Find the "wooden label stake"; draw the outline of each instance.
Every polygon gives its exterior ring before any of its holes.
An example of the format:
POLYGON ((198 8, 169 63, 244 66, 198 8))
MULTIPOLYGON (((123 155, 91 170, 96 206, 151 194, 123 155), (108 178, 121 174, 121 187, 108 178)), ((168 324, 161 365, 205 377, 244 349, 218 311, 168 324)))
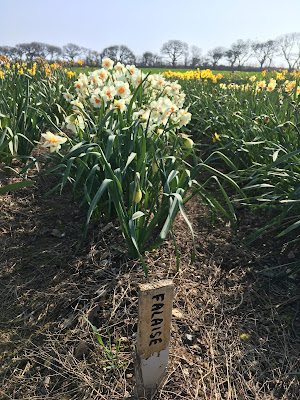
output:
POLYGON ((138 331, 136 349, 136 356, 135 365, 138 395, 141 396, 148 396, 154 394, 160 384, 165 373, 168 362, 169 352, 170 332, 174 286, 172 280, 164 280, 162 281, 150 284, 149 283, 140 285, 139 296, 139 310, 138 331))

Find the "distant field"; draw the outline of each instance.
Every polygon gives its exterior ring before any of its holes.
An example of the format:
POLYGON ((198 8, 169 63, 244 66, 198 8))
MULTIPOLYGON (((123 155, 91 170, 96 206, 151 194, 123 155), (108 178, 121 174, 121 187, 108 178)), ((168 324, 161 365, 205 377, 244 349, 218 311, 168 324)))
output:
MULTIPOLYGON (((183 72, 183 73, 191 70, 191 68, 185 69, 181 69, 163 68, 139 68, 145 73, 150 73, 148 72, 155 74, 170 71, 183 72)), ((72 70, 76 72, 83 72, 85 73, 91 71, 95 71, 93 70, 98 69, 101 67, 90 67, 86 68, 78 67, 73 67, 72 70)))
MULTIPOLYGON (((188 71, 194 70, 194 71, 198 69, 196 68, 192 69, 194 68, 179 69, 175 68, 176 69, 170 68, 141 68, 141 69, 144 73, 148 73, 150 72, 154 74, 157 73, 161 73, 170 71, 175 72, 179 72, 184 73, 188 71)), ((232 74, 232 71, 227 71, 215 70, 214 69, 213 74, 217 74, 220 73, 225 76, 230 76, 228 75, 232 74)), ((202 68, 199 70, 203 70, 206 68, 202 68)), ((246 72, 240 72, 242 74, 246 72)))
MULTIPOLYGON (((168 72, 168 71, 184 73, 188 71, 195 70, 197 69, 188 68, 184 69, 170 68, 156 68, 152 67, 154 68, 141 68, 141 70, 145 73, 159 74, 164 72, 168 72)), ((85 73, 99 69, 99 67, 95 68, 96 67, 81 68, 83 67, 73 67, 72 70, 78 73, 81 72, 85 73)), ((254 75, 258 75, 261 73, 250 71, 252 72, 242 71, 236 71, 235 73, 234 71, 235 76, 237 76, 241 77, 246 74, 249 76, 254 75)), ((226 78, 227 78, 234 73, 232 71, 213 70, 213 74, 215 75, 219 73, 223 75, 225 79, 226 78)), ((206 68, 202 68, 202 70, 204 69, 206 68)))
MULTIPOLYGON (((254 75, 258 78, 256 79, 261 79, 263 78, 261 74, 261 72, 253 71, 250 72, 246 71, 231 71, 225 70, 227 71, 219 70, 212 70, 213 75, 221 74, 226 79, 238 79, 247 79, 251 76, 254 75)), ((185 72, 193 70, 194 70, 195 72, 196 68, 192 69, 191 68, 183 69, 161 68, 141 68, 144 73, 147 73, 151 72, 152 74, 156 74, 170 71, 175 72, 185 73, 185 72)), ((200 70, 205 70, 205 68, 200 68, 200 70)), ((269 74, 268 72, 267 75, 269 74)))
POLYGON ((170 70, 174 72, 179 72, 183 73, 191 70, 191 68, 184 69, 180 69, 164 68, 156 68, 152 67, 154 68, 141 68, 141 70, 145 73, 149 73, 149 72, 154 74, 166 72, 170 71, 170 70))

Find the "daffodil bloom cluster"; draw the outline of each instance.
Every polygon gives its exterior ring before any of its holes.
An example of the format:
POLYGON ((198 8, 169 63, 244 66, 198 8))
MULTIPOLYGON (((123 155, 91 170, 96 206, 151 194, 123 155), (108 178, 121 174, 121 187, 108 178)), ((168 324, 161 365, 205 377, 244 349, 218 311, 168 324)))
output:
POLYGON ((227 89, 236 90, 240 89, 241 85, 239 85, 235 83, 229 83, 227 87, 229 88, 227 89))
POLYGON ((288 95, 293 95, 295 89, 298 96, 300 93, 300 86, 297 86, 295 80, 287 80, 283 83, 271 77, 268 81, 266 80, 262 80, 255 82, 256 79, 250 79, 256 76, 252 76, 248 79, 252 81, 252 85, 250 84, 243 84, 231 83, 227 84, 223 82, 219 84, 220 89, 224 90, 239 91, 248 91, 254 94, 258 94, 256 93, 264 91, 270 92, 277 91, 281 93, 284 92, 290 94, 288 95))
MULTIPOLYGON (((181 91, 181 87, 177 81, 173 82, 169 82, 164 76, 160 74, 148 76, 133 65, 126 65, 119 63, 115 64, 111 59, 107 58, 102 60, 102 68, 86 74, 80 73, 77 80, 74 83, 74 89, 64 93, 64 97, 73 105, 74 110, 90 109, 94 112, 98 109, 102 109, 106 113, 114 108, 122 113, 126 112, 136 89, 141 84, 142 95, 139 99, 139 106, 136 102, 132 102, 132 108, 133 112, 132 117, 134 120, 139 119, 142 126, 147 129, 149 135, 154 132, 164 128, 167 124, 176 126, 179 128, 189 123, 191 119, 191 115, 187 109, 183 109, 185 94, 181 91)), ((83 130, 82 123, 75 126, 83 130)), ((70 129, 70 122, 68 119, 67 123, 70 129)))
POLYGON ((262 91, 266 86, 266 80, 263 80, 256 83, 256 91, 262 91))
POLYGON ((247 91, 252 90, 253 87, 249 84, 243 84, 229 83, 228 85, 225 83, 220 83, 219 86, 222 90, 224 90, 228 89, 232 91, 234 90, 237 91, 247 91))
MULTIPOLYGON (((58 70, 59 71, 63 71, 71 78, 77 74, 68 68, 63 68, 64 63, 53 62, 55 63, 50 64, 45 60, 38 57, 36 62, 34 62, 30 68, 27 62, 22 62, 22 64, 18 63, 18 62, 11 64, 8 59, 1 56, 3 59, 2 61, 5 69, 9 70, 13 70, 17 69, 19 75, 23 75, 25 72, 30 75, 35 76, 38 70, 45 72, 47 77, 52 77, 54 71, 58 70)), ((1 69, 1 63, 0 66, 1 69)))
POLYGON ((295 70, 291 72, 290 75, 291 76, 295 78, 300 78, 300 70, 295 70))
POLYGON ((296 92, 299 97, 300 91, 300 86, 296 84, 296 81, 292 81, 286 80, 284 83, 284 91, 287 93, 292 94, 296 87, 296 92))
POLYGON ((274 90, 277 84, 277 83, 275 79, 271 78, 267 86, 267 91, 271 92, 272 91, 274 90))
POLYGON ((17 69, 19 75, 24 75, 24 71, 23 66, 27 66, 27 64, 26 63, 22 63, 22 68, 21 65, 18 63, 16 63, 12 65, 13 70, 14 69, 17 69))
POLYGON ((27 73, 28 72, 32 75, 34 76, 36 73, 37 64, 36 62, 34 63, 33 64, 32 68, 27 69, 27 73))
POLYGON ((165 72, 162 75, 168 78, 176 78, 184 80, 192 80, 209 79, 213 82, 216 83, 218 79, 222 79, 224 77, 219 73, 215 76, 212 71, 210 69, 202 70, 198 68, 196 71, 194 70, 183 72, 185 73, 171 71, 165 72))
MULTIPOLYGON (((18 75, 24 75, 25 73, 28 75, 35 76, 38 71, 44 71, 47 78, 48 77, 52 77, 53 73, 53 70, 62 70, 62 65, 56 62, 50 65, 46 62, 47 61, 37 57, 37 62, 32 63, 31 65, 26 62, 18 63, 20 62, 11 63, 6 57, 2 56, 0 58, 1 62, 0 65, 1 79, 4 79, 6 72, 7 76, 14 73, 17 71, 18 75)), ((64 71, 71 77, 77 74, 67 69, 64 71)))
POLYGON ((281 72, 276 72, 276 79, 279 80, 284 80, 285 79, 285 75, 281 72))
POLYGON ((272 92, 275 88, 277 85, 276 79, 270 78, 269 82, 267 84, 266 80, 263 80, 256 83, 256 92, 261 91, 265 89, 269 92, 272 92))

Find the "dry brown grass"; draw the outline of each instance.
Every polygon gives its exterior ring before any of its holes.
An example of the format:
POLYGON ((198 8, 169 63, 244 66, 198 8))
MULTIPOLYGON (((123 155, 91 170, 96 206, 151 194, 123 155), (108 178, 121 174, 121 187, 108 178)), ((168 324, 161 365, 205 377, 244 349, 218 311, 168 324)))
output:
MULTIPOLYGON (((144 277, 139 263, 127 259, 120 251, 124 246, 116 221, 110 229, 102 231, 108 221, 97 222, 90 229, 89 240, 76 256, 74 250, 80 236, 80 227, 84 220, 84 211, 78 211, 78 206, 70 202, 69 194, 41 199, 40 194, 48 190, 48 182, 40 182, 38 189, 24 189, 1 197, 0 245, 2 249, 0 295, 2 312, 0 317, 1 335, 0 399, 44 399, 134 399, 133 349, 137 327, 137 289, 144 277), (114 344, 121 337, 121 350, 118 361, 120 368, 107 369, 108 363, 104 352, 82 316, 87 317, 98 329, 104 342, 108 343, 107 328, 114 344), (59 238, 59 232, 66 234, 59 238)), ((299 375, 290 373, 300 372, 299 278, 293 277, 277 282, 255 272, 280 260, 280 243, 268 241, 250 249, 244 249, 232 231, 222 223, 212 225, 203 207, 195 199, 187 207, 187 213, 194 227, 196 238, 196 263, 190 266, 191 239, 180 216, 176 220, 175 231, 179 249, 181 269, 177 272, 172 239, 159 249, 145 255, 151 280, 171 278, 175 283, 174 313, 172 325, 169 369, 166 378, 154 399, 257 400, 296 400, 300 398, 299 375)))

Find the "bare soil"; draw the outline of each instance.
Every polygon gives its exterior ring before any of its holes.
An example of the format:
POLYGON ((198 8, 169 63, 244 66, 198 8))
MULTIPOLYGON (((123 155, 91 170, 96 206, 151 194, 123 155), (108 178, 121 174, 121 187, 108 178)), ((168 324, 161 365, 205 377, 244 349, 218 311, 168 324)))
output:
MULTIPOLYGON (((87 239, 79 252, 75 253, 85 219, 85 211, 72 199, 69 191, 42 198, 51 187, 52 182, 48 178, 39 180, 35 187, 22 189, 0 196, 0 277, 0 328, 0 399, 75 399, 135 399, 135 380, 133 366, 133 353, 137 327, 137 302, 138 284, 146 281, 140 263, 129 258, 117 221, 98 220, 91 225, 87 239), (97 327, 105 345, 109 344, 110 334, 114 358, 109 360, 103 348, 97 341, 84 317, 97 327), (120 352, 116 358, 116 343, 121 340, 120 352)), ((196 242, 196 261, 190 266, 192 239, 182 216, 178 215, 174 228, 180 257, 180 270, 176 271, 176 260, 173 242, 170 237, 158 250, 146 253, 145 259, 149 268, 151 281, 167 278, 174 279, 175 289, 169 368, 164 382, 154 399, 298 400, 300 396, 300 315, 299 274, 277 279, 273 271, 261 271, 300 258, 299 248, 284 245, 267 234, 250 247, 243 247, 243 239, 260 225, 263 215, 242 208, 238 210, 239 227, 237 236, 225 221, 213 222, 207 210, 195 196, 186 206, 186 212, 193 226, 196 242)), ((17 178, 3 172, 0 178, 3 185, 17 178)))

